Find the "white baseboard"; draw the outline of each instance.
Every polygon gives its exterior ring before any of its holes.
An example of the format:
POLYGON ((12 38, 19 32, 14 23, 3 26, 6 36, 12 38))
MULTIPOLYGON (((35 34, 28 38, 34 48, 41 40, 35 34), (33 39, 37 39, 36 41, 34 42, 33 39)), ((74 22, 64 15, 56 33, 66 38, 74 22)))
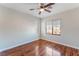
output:
POLYGON ((21 45, 29 43, 33 41, 37 40, 39 39, 36 39, 26 42, 21 43, 14 46, 8 47, 4 49, 0 49, 0 52, 2 52, 6 50, 14 48, 21 45))
POLYGON ((58 42, 51 40, 46 39, 42 39, 42 40, 46 40, 52 42, 53 42, 66 46, 71 47, 77 49, 79 49, 79 47, 73 46, 71 46, 67 44, 65 44, 58 42))

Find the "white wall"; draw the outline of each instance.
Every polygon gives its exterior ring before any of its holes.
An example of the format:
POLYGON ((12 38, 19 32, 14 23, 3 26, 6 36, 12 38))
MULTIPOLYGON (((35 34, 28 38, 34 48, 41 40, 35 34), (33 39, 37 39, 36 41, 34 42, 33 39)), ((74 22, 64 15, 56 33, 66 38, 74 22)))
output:
POLYGON ((1 6, 0 7, 0 51, 2 51, 16 46, 27 43, 39 38, 39 35, 38 30, 39 32, 38 28, 39 24, 38 26, 39 22, 38 24, 39 21, 38 18, 32 16, 27 14, 21 13, 17 11, 11 9, 1 6))
POLYGON ((71 10, 65 11, 64 12, 54 15, 53 15, 49 17, 43 19, 42 22, 42 30, 41 28, 42 32, 42 37, 43 39, 47 39, 53 41, 66 45, 76 48, 79 48, 79 8, 76 8, 71 10), (49 20, 53 20, 54 19, 60 19, 61 23, 61 36, 51 35, 46 34, 45 31, 45 23, 49 21, 49 20))

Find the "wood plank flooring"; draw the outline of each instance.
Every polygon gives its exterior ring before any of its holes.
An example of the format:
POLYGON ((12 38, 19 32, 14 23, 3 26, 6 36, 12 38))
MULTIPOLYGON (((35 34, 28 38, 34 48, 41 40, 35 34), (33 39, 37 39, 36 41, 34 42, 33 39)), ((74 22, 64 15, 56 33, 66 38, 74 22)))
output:
POLYGON ((35 41, 34 41, 27 44, 22 45, 14 48, 12 49, 7 50, 2 52, 0 52, 0 56, 79 56, 79 49, 77 49, 70 47, 66 46, 53 42, 52 42, 45 40, 40 39, 35 41))

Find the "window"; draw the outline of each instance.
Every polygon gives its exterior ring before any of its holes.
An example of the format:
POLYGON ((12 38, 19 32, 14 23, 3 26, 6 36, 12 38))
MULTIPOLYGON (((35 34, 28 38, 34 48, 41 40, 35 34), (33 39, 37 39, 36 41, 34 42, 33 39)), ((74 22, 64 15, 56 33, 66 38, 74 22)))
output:
POLYGON ((48 21, 47 24, 47 34, 54 35, 60 35, 60 20, 54 20, 52 21, 48 21))

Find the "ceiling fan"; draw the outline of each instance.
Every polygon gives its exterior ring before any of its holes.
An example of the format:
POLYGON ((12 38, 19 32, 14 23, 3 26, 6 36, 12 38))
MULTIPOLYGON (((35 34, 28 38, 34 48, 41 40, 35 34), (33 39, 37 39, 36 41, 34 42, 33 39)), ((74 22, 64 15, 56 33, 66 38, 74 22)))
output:
POLYGON ((52 9, 52 5, 56 4, 54 3, 50 3, 46 4, 44 3, 40 3, 38 8, 34 9, 33 8, 28 10, 32 11, 35 10, 39 10, 39 14, 38 12, 39 16, 43 11, 49 12, 48 13, 52 12, 48 9, 52 9))

